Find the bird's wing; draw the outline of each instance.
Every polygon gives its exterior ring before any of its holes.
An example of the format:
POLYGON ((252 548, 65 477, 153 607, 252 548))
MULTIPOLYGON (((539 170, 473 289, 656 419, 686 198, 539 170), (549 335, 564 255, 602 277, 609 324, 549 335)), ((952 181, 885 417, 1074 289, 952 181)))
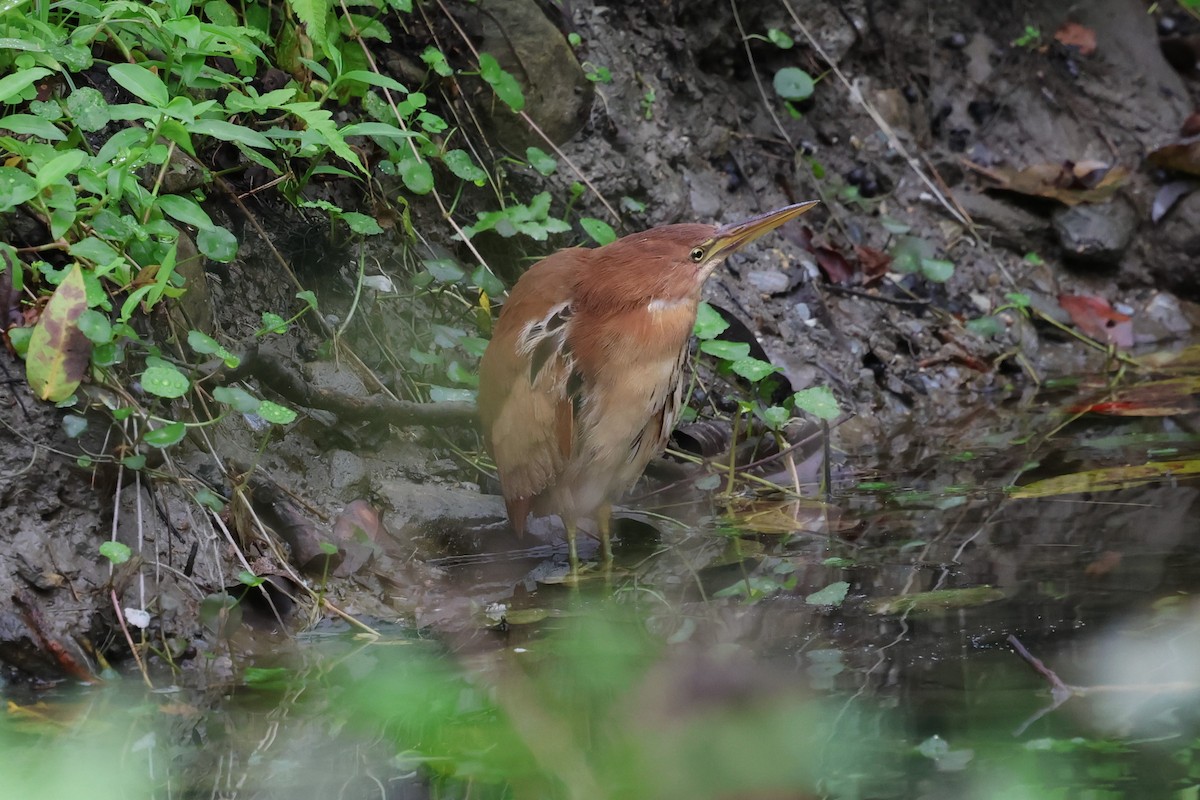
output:
POLYGON ((572 299, 575 271, 588 251, 572 249, 556 253, 534 266, 527 277, 518 283, 508 298, 480 367, 479 407, 485 442, 499 469, 502 488, 513 524, 520 528, 534 498, 553 484, 571 457, 580 381, 568 343, 573 313, 572 299))

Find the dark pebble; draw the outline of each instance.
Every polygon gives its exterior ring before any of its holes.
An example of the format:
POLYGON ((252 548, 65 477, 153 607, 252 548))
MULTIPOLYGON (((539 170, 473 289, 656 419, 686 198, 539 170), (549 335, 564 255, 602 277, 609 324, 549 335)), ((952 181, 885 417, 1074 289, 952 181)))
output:
POLYGON ((952 49, 960 50, 966 47, 968 43, 968 37, 964 34, 959 32, 950 35, 943 40, 945 46, 952 49))
POLYGON ((1168 15, 1162 15, 1157 22, 1157 30, 1160 35, 1168 35, 1177 31, 1178 27, 1178 21, 1174 16, 1168 15))
POLYGON ((863 198, 872 198, 880 195, 880 184, 873 178, 868 178, 859 186, 860 194, 863 198))
POLYGON ((907 102, 912 103, 916 103, 920 97, 919 92, 915 86, 908 84, 903 89, 903 95, 907 102))
POLYGON ((949 132, 948 143, 949 149, 953 152, 965 152, 969 141, 970 133, 969 129, 959 128, 955 128, 949 132))
POLYGON ((969 103, 967 107, 967 111, 969 115, 975 123, 981 125, 995 114, 996 110, 996 106, 993 102, 985 100, 974 100, 969 103))
POLYGON ((859 166, 849 171, 845 176, 848 183, 854 186, 861 186, 868 178, 867 172, 863 167, 859 166))

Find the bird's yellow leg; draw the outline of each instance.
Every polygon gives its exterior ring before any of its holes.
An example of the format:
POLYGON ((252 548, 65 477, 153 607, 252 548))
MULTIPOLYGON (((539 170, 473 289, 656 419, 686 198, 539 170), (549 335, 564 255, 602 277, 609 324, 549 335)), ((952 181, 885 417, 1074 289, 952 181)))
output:
POLYGON ((597 510, 596 515, 601 541, 602 558, 605 563, 609 563, 613 560, 610 535, 611 533, 611 505, 605 504, 597 510))

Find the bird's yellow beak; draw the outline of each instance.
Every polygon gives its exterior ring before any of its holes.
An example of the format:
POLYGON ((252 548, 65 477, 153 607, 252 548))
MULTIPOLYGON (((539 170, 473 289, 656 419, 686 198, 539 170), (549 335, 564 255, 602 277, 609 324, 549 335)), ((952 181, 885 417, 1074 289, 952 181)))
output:
POLYGON ((798 217, 818 205, 818 201, 806 201, 774 210, 734 224, 723 226, 719 228, 708 246, 705 261, 714 266, 737 250, 789 221, 798 217))

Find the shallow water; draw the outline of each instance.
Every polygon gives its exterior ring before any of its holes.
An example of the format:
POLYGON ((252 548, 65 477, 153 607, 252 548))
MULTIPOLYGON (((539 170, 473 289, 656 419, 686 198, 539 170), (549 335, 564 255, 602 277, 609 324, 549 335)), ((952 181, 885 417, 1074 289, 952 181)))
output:
POLYGON ((943 418, 928 410, 882 439, 865 422, 843 425, 828 505, 760 496, 727 516, 709 493, 691 491, 630 516, 620 528, 613 571, 590 570, 577 585, 563 584, 563 548, 449 554, 437 560, 445 585, 422 630, 375 621, 378 639, 330 620, 295 638, 241 632, 227 641, 213 639, 187 672, 157 675, 151 692, 132 673, 93 688, 60 686, 37 695, 12 686, 10 712, 1 727, 0 772, 17 797, 475 798, 590 797, 851 798, 1194 797, 1200 785, 1200 549, 1196 482, 1166 475, 1109 492, 1089 483, 1035 497, 1038 480, 1155 461, 1187 464, 1200 450, 1190 417, 1071 417, 1072 397, 1046 393, 943 418))

